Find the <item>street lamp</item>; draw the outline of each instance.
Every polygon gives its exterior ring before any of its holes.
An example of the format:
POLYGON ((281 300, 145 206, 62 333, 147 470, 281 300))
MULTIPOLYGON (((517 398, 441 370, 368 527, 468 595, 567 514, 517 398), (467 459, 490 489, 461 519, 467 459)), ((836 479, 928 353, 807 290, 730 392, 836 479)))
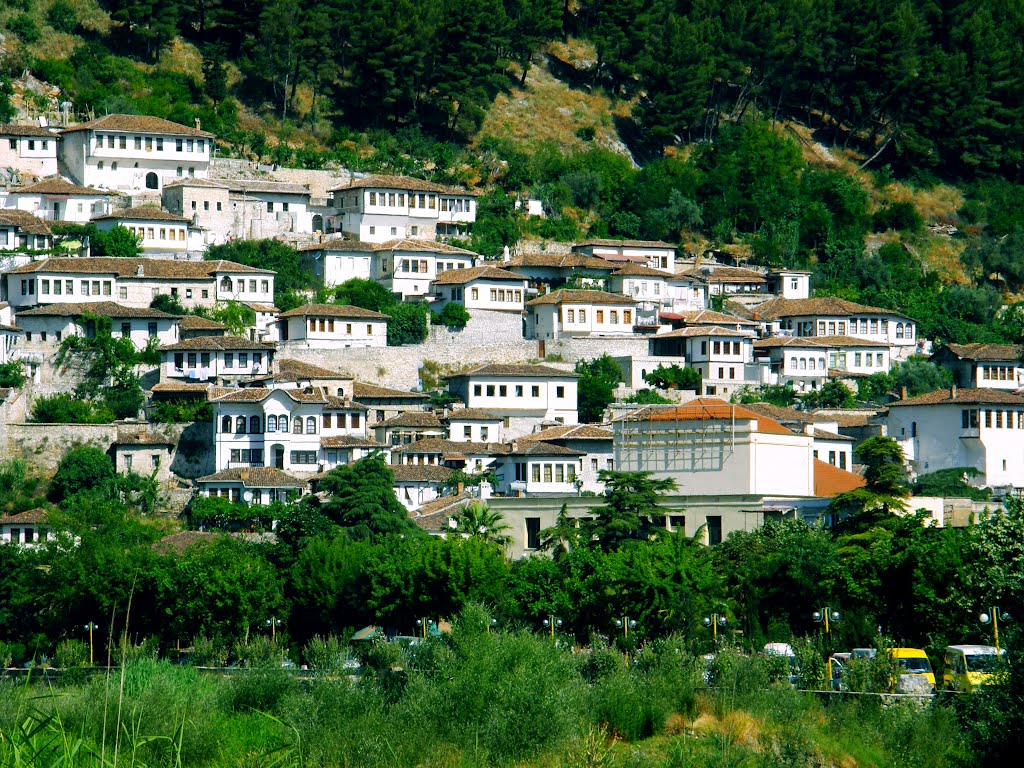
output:
POLYGON ((99 627, 93 622, 88 622, 83 628, 88 631, 89 635, 90 659, 90 666, 94 665, 94 653, 93 632, 99 627))
POLYGON ((986 625, 991 623, 993 627, 994 639, 994 644, 996 648, 998 658, 999 650, 999 621, 1008 622, 1012 620, 1010 614, 1002 610, 997 606, 993 606, 988 613, 980 613, 979 620, 982 624, 986 625))
MULTIPOLYGON (((635 630, 637 626, 637 621, 625 615, 615 620, 615 627, 623 630, 624 646, 628 646, 629 630, 635 630)), ((628 656, 628 649, 624 651, 624 662, 627 667, 629 663, 628 656)))
POLYGON ((265 625, 271 629, 272 637, 272 641, 276 641, 276 629, 282 625, 282 621, 279 619, 273 617, 266 620, 265 625))
POLYGON ((556 628, 560 629, 563 624, 562 620, 550 614, 549 617, 543 620, 543 627, 550 630, 551 639, 554 640, 556 628))
POLYGON ((826 607, 816 610, 812 614, 812 619, 817 623, 823 623, 825 635, 830 637, 831 628, 829 623, 840 623, 841 619, 841 615, 839 611, 830 608, 826 607))
POLYGON ((718 627, 725 628, 727 621, 725 614, 712 613, 710 617, 704 617, 703 622, 705 627, 711 628, 713 635, 713 645, 717 648, 717 635, 718 627))
POLYGON ((424 639, 427 637, 428 630, 433 631, 436 625, 434 621, 425 617, 420 619, 417 619, 415 623, 417 628, 421 631, 421 634, 424 639))
POLYGON ((497 619, 493 618, 486 622, 486 630, 488 635, 491 634, 492 628, 496 627, 498 623, 497 619))

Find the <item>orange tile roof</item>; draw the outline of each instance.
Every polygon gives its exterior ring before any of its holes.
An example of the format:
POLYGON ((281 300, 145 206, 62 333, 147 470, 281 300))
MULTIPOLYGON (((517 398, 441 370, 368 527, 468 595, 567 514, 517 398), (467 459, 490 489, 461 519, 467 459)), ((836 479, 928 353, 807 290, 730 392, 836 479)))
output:
POLYGON ((815 497, 831 498, 840 493, 851 491, 865 486, 866 482, 862 476, 853 473, 836 467, 818 459, 814 459, 813 463, 814 471, 814 493, 815 497))
POLYGON ((645 408, 635 412, 624 418, 645 421, 692 421, 715 420, 755 420, 757 424, 756 431, 771 434, 794 435, 795 433, 783 426, 775 420, 741 406, 732 404, 716 398, 697 398, 679 406, 645 408))

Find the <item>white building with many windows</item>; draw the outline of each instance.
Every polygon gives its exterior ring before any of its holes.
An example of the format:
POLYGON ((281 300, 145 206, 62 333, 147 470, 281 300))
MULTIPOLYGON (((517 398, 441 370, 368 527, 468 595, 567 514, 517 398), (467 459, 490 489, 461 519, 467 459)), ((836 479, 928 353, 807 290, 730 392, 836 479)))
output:
POLYGON ((277 344, 224 335, 195 337, 160 347, 161 359, 160 378, 161 382, 188 380, 199 382, 216 382, 230 384, 248 381, 256 377, 265 376, 271 372, 277 344))
POLYGON ((390 319, 387 315, 358 307, 332 304, 309 304, 280 314, 278 322, 280 341, 290 349, 301 347, 308 348, 338 349, 361 347, 383 347, 387 345, 387 324, 390 319))
POLYGON ((521 313, 524 308, 524 299, 526 291, 526 281, 524 277, 511 271, 488 265, 465 269, 454 269, 443 272, 436 277, 433 283, 436 302, 439 309, 449 303, 461 304, 467 311, 484 310, 521 313))
MULTIPOLYGON (((650 344, 654 358, 683 357, 688 365, 700 372, 702 379, 702 393, 706 395, 728 395, 742 387, 761 383, 756 368, 753 363, 753 333, 713 326, 683 328, 651 337, 650 344)), ((671 364, 671 360, 665 360, 665 364, 671 364)))
POLYGON ((985 344, 975 343, 966 345, 946 344, 932 354, 931 361, 949 370, 953 377, 954 383, 959 387, 1016 390, 1024 386, 1024 366, 1022 362, 1024 347, 1017 345, 985 344))
POLYGON ((59 177, 55 176, 23 186, 14 187, 7 191, 0 190, 0 207, 26 211, 41 219, 85 224, 95 217, 105 215, 111 211, 111 192, 79 186, 59 177))
POLYGON ((97 322, 108 321, 112 337, 130 339, 138 350, 143 350, 150 346, 175 344, 178 340, 178 317, 155 309, 148 308, 126 307, 109 301, 86 303, 65 303, 44 305, 33 309, 20 311, 17 316, 17 324, 24 332, 24 344, 28 348, 48 344, 53 347, 68 336, 94 337, 97 332, 97 322))
POLYGON ((58 170, 57 158, 58 154, 59 135, 46 128, 28 125, 2 124, 0 128, 0 167, 15 169, 24 175, 42 178, 57 174, 58 170))
POLYGON ((599 258, 617 264, 633 263, 665 271, 671 273, 675 273, 675 258, 676 250, 673 245, 660 241, 618 240, 609 239, 596 239, 575 244, 572 251, 599 258))
POLYGON ((136 236, 140 250, 145 254, 185 254, 189 249, 190 233, 193 229, 189 219, 152 206, 143 206, 134 208, 116 210, 94 218, 97 229, 101 231, 109 231, 119 226, 124 228, 136 236))
POLYGON ((578 374, 544 365, 516 365, 488 364, 448 377, 449 392, 461 399, 468 408, 482 409, 505 419, 505 439, 514 438, 529 434, 538 423, 546 421, 568 424, 578 424, 577 400, 578 374))
POLYGON ((131 192, 162 189, 164 183, 172 179, 190 177, 207 178, 213 147, 213 135, 200 129, 198 124, 193 128, 156 117, 115 114, 102 117, 64 129, 61 133, 60 160, 76 182, 88 187, 131 192))
POLYGON ((774 385, 792 383, 797 391, 803 392, 819 388, 829 378, 841 378, 845 376, 862 376, 888 372, 891 362, 889 345, 885 342, 850 336, 832 336, 790 337, 777 336, 755 341, 754 351, 758 359, 767 363, 769 372, 768 383, 774 385))
POLYGON ((8 210, 0 209, 0 252, 18 251, 25 252, 47 250, 53 247, 53 234, 47 222, 26 211, 12 209, 8 210))
POLYGON ((335 214, 326 216, 323 222, 314 221, 314 229, 329 233, 338 232, 353 240, 382 243, 397 239, 416 239, 431 240, 437 237, 466 235, 476 216, 476 195, 467 190, 407 177, 375 175, 356 179, 346 185, 331 190, 335 214))
POLYGON ((631 297, 605 291, 560 289, 527 302, 527 335, 532 338, 553 340, 566 336, 615 336, 632 335, 640 319, 637 300, 631 297))
POLYGON ((80 303, 98 301, 115 301, 126 306, 148 307, 157 295, 171 295, 185 308, 214 306, 219 302, 234 301, 251 302, 271 302, 273 297, 275 273, 224 260, 200 261, 142 258, 137 259, 98 257, 85 258, 55 257, 29 262, 0 275, 4 296, 15 310, 53 303, 80 303))

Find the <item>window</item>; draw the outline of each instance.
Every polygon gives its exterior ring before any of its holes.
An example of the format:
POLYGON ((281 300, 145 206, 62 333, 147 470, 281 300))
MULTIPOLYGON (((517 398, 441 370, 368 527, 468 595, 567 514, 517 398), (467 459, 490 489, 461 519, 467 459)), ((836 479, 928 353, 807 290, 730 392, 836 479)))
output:
POLYGON ((531 387, 531 397, 535 398, 540 397, 540 385, 535 385, 531 387))
POLYGON ((246 418, 243 416, 237 416, 235 420, 235 434, 244 434, 246 431, 246 418))
POLYGON ((552 482, 552 464, 543 464, 543 474, 544 482, 548 483, 552 482))
POLYGON ((499 396, 502 397, 507 397, 507 385, 499 385, 499 396))
POLYGON ((469 424, 463 427, 463 437, 468 440, 472 438, 472 428, 469 424))
POLYGON ((233 353, 224 353, 224 368, 234 368, 234 357, 233 353))
POLYGON ((239 367, 244 369, 248 367, 248 353, 239 353, 238 358, 239 367))
POLYGON ((596 322, 600 324, 604 322, 604 310, 596 310, 596 322))
POLYGON ((478 385, 474 385, 473 392, 474 396, 481 396, 482 394, 482 385, 476 384, 478 385))
POLYGON ((565 394, 565 386, 556 386, 556 398, 564 398, 565 394))
POLYGON ((540 531, 541 529, 539 517, 528 517, 524 519, 526 537, 526 549, 538 549, 540 545, 540 531))
POLYGON ((582 323, 586 323, 586 310, 582 309, 580 309, 578 315, 579 313, 579 322, 582 323))
POLYGON ((619 318, 618 311, 614 310, 610 310, 610 324, 618 324, 619 318))
POLYGON ((708 545, 720 544, 722 541, 722 520, 721 516, 707 516, 706 520, 708 539, 708 545))
MULTIPOLYGON (((623 320, 624 324, 632 324, 632 310, 623 310, 623 320)), ((518 295, 518 290, 517 293, 518 295)))
POLYGON ((314 416, 309 416, 306 420, 306 434, 316 434, 317 428, 316 420, 314 416))
POLYGON ((292 421, 292 432, 295 434, 303 434, 303 422, 301 417, 295 416, 292 421))
POLYGON ((276 432, 278 428, 278 417, 275 415, 271 415, 267 417, 266 432, 276 432))
POLYGON ((260 417, 257 415, 251 415, 249 421, 249 432, 253 434, 258 434, 261 432, 260 427, 260 417))
POLYGON ((352 413, 350 416, 350 423, 352 429, 359 429, 361 426, 361 414, 357 413, 352 413))
POLYGON ((41 280, 41 294, 46 295, 50 293, 50 281, 45 279, 41 280))
POLYGON ((488 440, 489 428, 486 426, 480 426, 480 439, 485 442, 488 440))
POLYGON ((488 397, 495 397, 495 385, 486 385, 486 393, 488 397))
POLYGON ((317 451, 291 451, 291 464, 317 464, 317 451))
POLYGON ((523 386, 521 385, 516 385, 515 388, 515 396, 518 397, 522 397, 523 395, 523 386))

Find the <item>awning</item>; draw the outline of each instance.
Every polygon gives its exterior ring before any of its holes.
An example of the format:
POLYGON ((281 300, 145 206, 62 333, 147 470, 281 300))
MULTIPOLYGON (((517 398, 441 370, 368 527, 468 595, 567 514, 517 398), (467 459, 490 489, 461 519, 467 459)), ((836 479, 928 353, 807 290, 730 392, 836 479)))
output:
POLYGON ((367 641, 372 640, 382 635, 380 628, 375 626, 368 626, 356 632, 352 637, 350 641, 367 641))

